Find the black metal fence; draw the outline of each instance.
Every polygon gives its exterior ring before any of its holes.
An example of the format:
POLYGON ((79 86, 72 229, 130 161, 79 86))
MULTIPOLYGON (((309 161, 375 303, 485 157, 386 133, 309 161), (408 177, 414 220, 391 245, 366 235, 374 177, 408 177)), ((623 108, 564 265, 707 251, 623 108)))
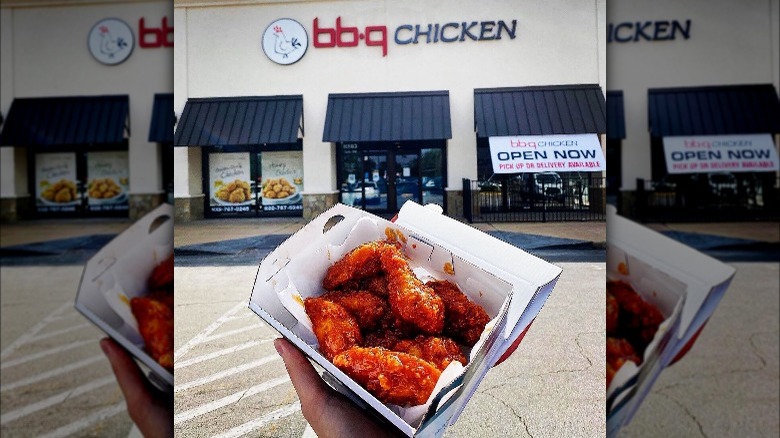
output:
POLYGON ((650 181, 637 178, 635 209, 635 219, 645 222, 702 222, 725 221, 773 221, 780 220, 780 180, 773 174, 705 174, 683 175, 676 178, 667 177, 660 181, 650 181))
POLYGON ((463 179, 464 217, 471 222, 540 222, 563 221, 605 221, 605 180, 602 176, 586 175, 569 176, 550 173, 512 175, 501 179, 479 180, 463 179))

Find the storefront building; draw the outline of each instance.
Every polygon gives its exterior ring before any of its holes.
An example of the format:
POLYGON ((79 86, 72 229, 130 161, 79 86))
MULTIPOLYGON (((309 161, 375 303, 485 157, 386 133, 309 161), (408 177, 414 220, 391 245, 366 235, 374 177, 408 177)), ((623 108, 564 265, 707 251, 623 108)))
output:
POLYGON ((104 1, 100 2, 46 2, 18 0, 0 4, 1 79, 0 110, 2 114, 0 201, 3 221, 30 218, 112 216, 138 218, 168 198, 172 190, 173 174, 162 164, 165 160, 172 165, 173 105, 171 61, 173 53, 172 9, 169 2, 104 1))
POLYGON ((718 220, 778 217, 778 146, 780 140, 780 104, 777 97, 780 84, 780 4, 777 0, 750 0, 733 9, 729 2, 719 0, 706 6, 669 1, 650 4, 639 1, 611 3, 608 7, 607 41, 609 90, 607 96, 610 127, 607 143, 610 191, 623 214, 646 220, 718 220))
MULTIPOLYGON (((175 0, 173 9, 176 32, 174 109, 178 117, 174 151, 174 195, 178 220, 190 220, 202 217, 300 215, 308 220, 338 202, 390 216, 407 200, 441 205, 449 215, 463 216, 463 179, 478 179, 478 150, 488 138, 477 131, 476 101, 480 90, 501 88, 583 86, 598 89, 602 120, 604 103, 606 36, 605 1, 537 2, 519 6, 511 1, 492 3, 489 9, 468 0, 452 2, 445 8, 435 1, 276 2, 266 1, 204 3, 193 0, 175 0), (564 33, 551 24, 562 20, 573 23, 564 33), (273 113, 257 109, 274 104, 273 113), (215 106, 209 110, 200 108, 207 103, 215 106)), ((543 105, 530 108, 532 121, 548 109, 543 105)), ((590 131, 602 148, 604 128, 590 131)))

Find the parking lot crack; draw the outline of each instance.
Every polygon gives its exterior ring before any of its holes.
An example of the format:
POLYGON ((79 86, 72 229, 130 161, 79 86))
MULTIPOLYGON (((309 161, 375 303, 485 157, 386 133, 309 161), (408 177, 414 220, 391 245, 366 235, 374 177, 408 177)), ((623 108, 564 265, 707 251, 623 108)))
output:
POLYGON ((502 399, 498 397, 493 394, 485 392, 484 394, 490 397, 504 406, 522 423, 526 433, 529 437, 533 438, 533 436, 530 432, 528 425, 523 417, 511 406, 502 399))
POLYGON ((657 394, 669 400, 677 405, 684 411, 686 415, 690 417, 697 427, 701 436, 707 438, 707 436, 704 430, 702 425, 696 417, 688 408, 688 407, 683 404, 668 394, 658 391, 657 394))
POLYGON ((763 356, 758 346, 754 343, 755 337, 759 335, 770 334, 777 334, 777 331, 765 331, 761 332, 757 332, 751 333, 749 339, 749 343, 755 354, 758 357, 762 364, 761 369, 765 368, 767 365, 766 359, 763 356))

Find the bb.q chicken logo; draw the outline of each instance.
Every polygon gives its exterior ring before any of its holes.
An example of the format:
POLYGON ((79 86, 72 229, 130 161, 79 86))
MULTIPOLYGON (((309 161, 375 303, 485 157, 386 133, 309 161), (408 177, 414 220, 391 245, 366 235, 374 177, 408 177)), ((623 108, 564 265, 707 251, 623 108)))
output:
POLYGON ((278 64, 287 65, 295 63, 303 57, 308 47, 308 36, 305 30, 301 24, 294 20, 285 18, 274 21, 267 27, 263 34, 262 44, 264 52, 270 60, 278 64))
POLYGON ((135 45, 134 35, 128 24, 121 20, 114 18, 107 18, 100 21, 93 26, 89 33, 88 42, 89 51, 96 60, 104 64, 111 65, 116 65, 126 60, 131 54, 135 45))

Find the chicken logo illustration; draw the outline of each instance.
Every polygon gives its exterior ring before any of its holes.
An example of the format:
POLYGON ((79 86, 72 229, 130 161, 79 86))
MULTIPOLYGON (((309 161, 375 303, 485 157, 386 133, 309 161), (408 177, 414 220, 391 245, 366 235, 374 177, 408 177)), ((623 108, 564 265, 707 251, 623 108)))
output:
POLYGON ((126 60, 132 53, 134 46, 134 36, 132 30, 124 21, 113 18, 108 18, 102 20, 93 26, 88 37, 88 45, 90 52, 95 59, 100 62, 107 65, 114 65, 119 64, 126 60))
POLYGON ((114 58, 116 53, 127 47, 127 43, 122 37, 114 38, 111 35, 109 28, 106 26, 100 26, 99 30, 102 41, 101 40, 100 52, 110 58, 114 58))
POLYGON ((291 19, 279 19, 270 24, 266 29, 263 35, 262 46, 265 53, 271 61, 283 65, 287 65, 295 63, 303 57, 308 47, 308 36, 302 25, 296 21, 291 19))

